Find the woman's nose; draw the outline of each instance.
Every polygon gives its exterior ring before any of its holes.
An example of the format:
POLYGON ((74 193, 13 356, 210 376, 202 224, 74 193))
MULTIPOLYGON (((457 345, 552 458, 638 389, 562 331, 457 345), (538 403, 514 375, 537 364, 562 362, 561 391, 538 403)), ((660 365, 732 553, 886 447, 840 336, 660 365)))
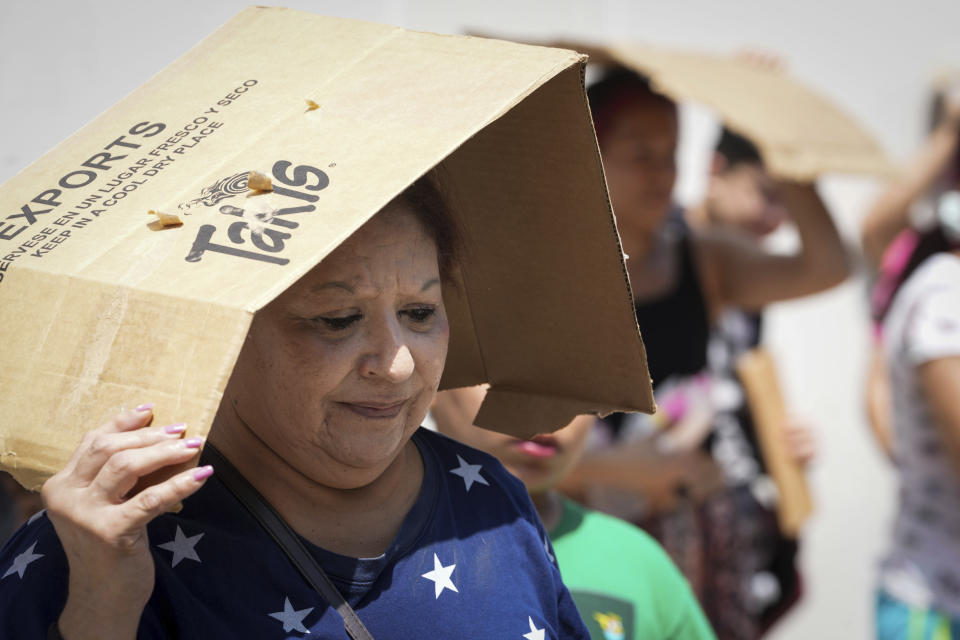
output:
POLYGON ((400 345, 399 349, 397 349, 390 363, 387 375, 392 381, 399 382, 407 379, 412 375, 414 368, 414 363, 412 355, 409 349, 406 345, 400 345))
POLYGON ((402 329, 395 323, 387 322, 370 335, 370 347, 360 364, 360 372, 364 377, 381 378, 396 383, 402 382, 412 375, 415 367, 412 354, 408 346, 402 338, 402 329))

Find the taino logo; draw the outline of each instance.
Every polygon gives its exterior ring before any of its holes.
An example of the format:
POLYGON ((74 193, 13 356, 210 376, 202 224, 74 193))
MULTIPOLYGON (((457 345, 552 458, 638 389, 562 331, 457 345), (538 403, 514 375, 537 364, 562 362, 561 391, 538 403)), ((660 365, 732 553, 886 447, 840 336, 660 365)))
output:
POLYGON ((201 192, 200 197, 179 205, 179 210, 189 213, 189 209, 195 206, 202 205, 209 207, 214 206, 224 199, 245 193, 247 189, 248 172, 240 173, 224 178, 205 188, 201 192))
MULTIPOLYGON (((257 199, 250 199, 243 208, 231 205, 220 206, 219 212, 228 218, 221 218, 220 224, 202 224, 185 261, 198 263, 208 251, 280 265, 288 264, 289 259, 281 256, 287 242, 300 223, 290 216, 316 211, 314 204, 320 197, 314 194, 328 187, 329 177, 321 169, 307 165, 301 165, 291 168, 292 162, 281 160, 274 164, 272 170, 274 181, 272 195, 289 198, 288 205, 280 209, 258 203, 257 199), (225 226, 225 234, 218 231, 225 226)), ((203 202, 206 206, 214 206, 220 201, 246 191, 246 174, 238 174, 221 180, 203 190, 201 197, 186 204, 203 202), (243 188, 240 192, 232 192, 239 188, 241 176, 243 188)), ((276 202, 275 196, 270 202, 276 202)))
POLYGON ((624 640, 625 636, 625 632, 623 622, 621 617, 614 613, 609 613, 605 614, 600 612, 594 612, 593 617, 598 623, 603 631, 605 640, 624 640))

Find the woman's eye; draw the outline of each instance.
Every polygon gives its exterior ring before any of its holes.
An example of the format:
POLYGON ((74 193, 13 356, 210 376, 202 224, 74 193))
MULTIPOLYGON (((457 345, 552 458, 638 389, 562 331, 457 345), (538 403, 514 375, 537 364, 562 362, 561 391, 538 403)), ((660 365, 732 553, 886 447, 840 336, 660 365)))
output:
POLYGON ((424 307, 417 307, 403 310, 401 313, 405 315, 416 323, 425 323, 433 317, 436 311, 435 307, 430 307, 426 306, 424 307))
POLYGON ((336 331, 345 330, 362 318, 362 314, 353 314, 346 316, 329 316, 331 317, 320 316, 313 318, 313 321, 328 329, 336 331))

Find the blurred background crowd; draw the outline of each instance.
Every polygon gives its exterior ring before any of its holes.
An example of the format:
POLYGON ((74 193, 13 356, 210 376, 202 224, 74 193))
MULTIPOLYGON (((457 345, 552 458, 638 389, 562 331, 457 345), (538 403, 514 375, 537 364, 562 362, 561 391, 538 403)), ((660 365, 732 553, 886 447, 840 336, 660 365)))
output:
MULTIPOLYGON (((960 421, 950 401, 960 393, 960 297, 960 149, 960 4, 928 0, 898 7, 857 0, 830 3, 744 2, 725 5, 698 0, 670 3, 565 0, 546 3, 373 0, 358 3, 288 2, 294 8, 445 33, 476 32, 516 40, 651 44, 736 59, 772 74, 786 74, 834 103, 874 139, 895 170, 882 175, 823 174, 813 181, 789 180, 770 171, 757 144, 725 125, 709 105, 667 98, 636 72, 614 67, 589 70, 588 93, 660 410, 657 415, 584 418, 556 435, 519 442, 469 427, 483 389, 442 394, 432 415, 438 429, 495 454, 526 483, 549 530, 563 521, 564 504, 553 490, 639 525, 659 541, 688 582, 719 638, 870 638, 879 619, 891 624, 933 602, 942 617, 924 621, 932 633, 960 622, 960 548, 958 461, 960 421), (795 511, 793 521, 783 510, 785 486, 772 480, 772 466, 783 465, 795 511), (764 408, 762 397, 773 370, 784 405, 764 408), (761 435, 758 414, 778 416, 761 435)), ((0 152, 0 181, 4 181, 161 68, 241 8, 242 3, 219 0, 201 4, 173 1, 148 7, 119 2, 21 3, 8 7, 0 28, 6 54, 0 58, 0 111, 6 125, 0 152)), ((41 506, 6 477, 0 477, 0 538, 41 506)))

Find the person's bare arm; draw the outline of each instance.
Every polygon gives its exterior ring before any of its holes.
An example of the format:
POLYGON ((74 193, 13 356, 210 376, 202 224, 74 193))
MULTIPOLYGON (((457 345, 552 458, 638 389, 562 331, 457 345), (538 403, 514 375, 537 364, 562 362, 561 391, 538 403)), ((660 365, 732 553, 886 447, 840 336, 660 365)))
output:
POLYGON ((890 384, 885 360, 882 348, 877 344, 873 350, 868 371, 866 391, 866 406, 868 423, 878 445, 889 459, 893 460, 893 430, 892 425, 890 384))
POLYGON ((747 239, 729 233, 709 232, 697 237, 697 246, 701 253, 701 271, 711 272, 712 307, 734 306, 749 310, 758 310, 771 303, 815 293, 836 285, 843 281, 850 273, 848 257, 835 225, 812 184, 783 182, 778 185, 780 199, 789 212, 798 232, 801 244, 799 253, 788 256, 771 254, 747 239))
POLYGON ((691 499, 698 502, 723 486, 723 479, 718 467, 703 451, 695 450, 665 455, 657 451, 652 441, 624 444, 608 449, 586 452, 579 464, 564 477, 557 488, 577 500, 585 501, 590 487, 606 487, 641 495, 652 510, 657 511, 669 509, 676 500, 678 488, 684 488, 691 499))
POLYGON ((946 102, 943 120, 930 135, 922 148, 903 174, 890 185, 869 210, 861 226, 861 239, 865 255, 875 268, 880 265, 884 252, 900 231, 908 226, 910 207, 932 188, 956 154, 960 137, 960 98, 955 97, 946 102))
POLYGON ((945 440, 956 468, 960 473, 960 403, 957 399, 960 395, 960 356, 952 356, 928 361, 917 368, 922 391, 931 411, 933 419, 945 440))

